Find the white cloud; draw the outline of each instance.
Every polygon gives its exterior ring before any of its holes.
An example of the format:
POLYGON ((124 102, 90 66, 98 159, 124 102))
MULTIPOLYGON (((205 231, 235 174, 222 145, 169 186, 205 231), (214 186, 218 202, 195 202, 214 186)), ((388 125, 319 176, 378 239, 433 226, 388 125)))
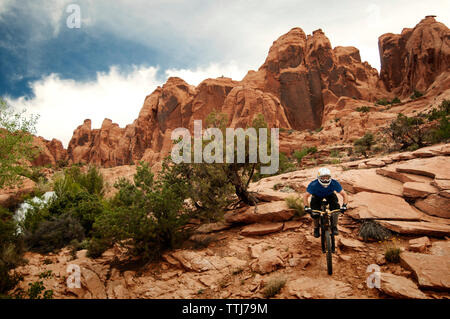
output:
POLYGON ((9 104, 18 109, 26 109, 28 113, 36 114, 40 116, 37 127, 37 134, 47 139, 57 138, 61 140, 66 148, 75 128, 83 123, 84 119, 90 118, 92 122, 92 128, 99 128, 104 118, 108 118, 117 123, 122 127, 136 119, 144 101, 146 95, 150 94, 157 86, 162 84, 156 78, 157 67, 140 67, 134 66, 130 72, 125 73, 113 66, 107 73, 98 73, 95 81, 85 82, 78 82, 73 80, 61 79, 57 74, 52 74, 38 81, 30 83, 34 96, 31 100, 23 97, 16 99, 6 98, 9 104))
POLYGON ((167 69, 165 73, 167 77, 180 77, 188 83, 197 86, 199 83, 208 78, 215 78, 223 76, 231 78, 234 80, 240 81, 247 73, 248 69, 247 68, 237 64, 234 60, 226 64, 224 63, 211 63, 207 66, 200 66, 193 70, 189 69, 167 69))

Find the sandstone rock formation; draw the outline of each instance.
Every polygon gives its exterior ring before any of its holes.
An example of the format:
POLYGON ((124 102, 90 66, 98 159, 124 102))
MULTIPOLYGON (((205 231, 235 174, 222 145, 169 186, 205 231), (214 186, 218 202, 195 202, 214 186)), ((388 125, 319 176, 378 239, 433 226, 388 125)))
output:
POLYGON ((446 73, 445 77, 449 77, 450 49, 450 30, 443 24, 436 21, 433 16, 428 16, 413 28, 407 28, 403 29, 401 34, 396 34, 388 33, 379 37, 379 45, 381 64, 381 69, 380 76, 388 90, 401 97, 405 97, 411 94, 414 90, 418 90, 422 92, 426 91, 441 73, 446 73))
MULTIPOLYGON (((301 145, 316 145, 351 142, 368 131, 376 131, 387 124, 400 112, 423 111, 440 102, 426 97, 410 103, 401 103, 386 112, 373 106, 368 113, 356 112, 357 107, 370 105, 382 98, 392 99, 394 95, 405 96, 413 89, 424 90, 430 87, 429 97, 439 95, 441 99, 450 97, 448 28, 429 17, 423 20, 413 29, 405 29, 402 35, 387 34, 380 37, 380 54, 382 62, 381 76, 366 62, 362 62, 358 49, 351 47, 332 47, 330 41, 320 29, 307 36, 301 28, 294 28, 274 41, 263 65, 256 71, 251 70, 240 82, 224 77, 205 80, 195 87, 176 77, 172 77, 146 97, 138 118, 123 129, 106 118, 100 129, 91 129, 91 121, 87 120, 75 130, 67 151, 71 162, 83 162, 106 166, 114 166, 135 163, 141 159, 154 164, 167 155, 172 147, 171 131, 179 127, 188 128, 192 133, 194 120, 204 120, 212 110, 228 114, 228 127, 244 127, 251 124, 258 112, 263 114, 269 126, 283 128, 280 137, 280 151, 290 154, 301 145), (323 128, 319 134, 312 134, 309 130, 323 128)), ((369 166, 378 167, 380 162, 369 162, 369 166)))

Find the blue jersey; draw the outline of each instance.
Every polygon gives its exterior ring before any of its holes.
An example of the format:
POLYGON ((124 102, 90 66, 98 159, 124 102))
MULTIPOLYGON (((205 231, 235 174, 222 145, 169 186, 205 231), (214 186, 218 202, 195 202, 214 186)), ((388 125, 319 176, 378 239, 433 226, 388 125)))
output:
POLYGON ((337 180, 332 179, 330 185, 327 187, 322 186, 317 179, 316 179, 309 184, 307 188, 307 192, 315 196, 320 197, 326 197, 330 195, 335 191, 339 193, 340 192, 342 191, 342 187, 339 182, 335 181, 337 180))

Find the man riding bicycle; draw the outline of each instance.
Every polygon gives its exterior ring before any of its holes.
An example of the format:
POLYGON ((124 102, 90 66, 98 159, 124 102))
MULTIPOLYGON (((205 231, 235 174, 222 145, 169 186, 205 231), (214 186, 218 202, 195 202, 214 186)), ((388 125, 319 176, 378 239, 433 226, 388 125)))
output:
MULTIPOLYGON (((309 213, 313 219, 314 223, 314 237, 320 237, 319 228, 319 214, 311 211, 314 210, 320 210, 322 201, 325 198, 329 205, 331 210, 339 209, 339 203, 335 191, 343 196, 343 205, 340 210, 344 213, 347 209, 348 197, 339 182, 331 178, 331 171, 327 168, 324 167, 319 169, 317 179, 311 182, 308 186, 306 192, 303 197, 305 212, 309 213), (312 195, 310 206, 312 207, 308 207, 309 199, 312 195)), ((331 226, 334 235, 338 235, 337 224, 338 218, 338 214, 333 214, 331 220, 331 226)))

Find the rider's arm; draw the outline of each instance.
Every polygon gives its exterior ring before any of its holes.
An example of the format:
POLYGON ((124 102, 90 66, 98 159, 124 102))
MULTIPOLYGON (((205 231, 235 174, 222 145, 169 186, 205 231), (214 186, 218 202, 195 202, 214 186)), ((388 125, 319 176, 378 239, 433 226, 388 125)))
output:
POLYGON ((342 191, 338 193, 343 197, 343 204, 348 204, 348 196, 346 192, 342 189, 342 191))
POLYGON ((303 196, 303 202, 305 206, 309 206, 309 199, 312 195, 308 192, 305 192, 303 196))

